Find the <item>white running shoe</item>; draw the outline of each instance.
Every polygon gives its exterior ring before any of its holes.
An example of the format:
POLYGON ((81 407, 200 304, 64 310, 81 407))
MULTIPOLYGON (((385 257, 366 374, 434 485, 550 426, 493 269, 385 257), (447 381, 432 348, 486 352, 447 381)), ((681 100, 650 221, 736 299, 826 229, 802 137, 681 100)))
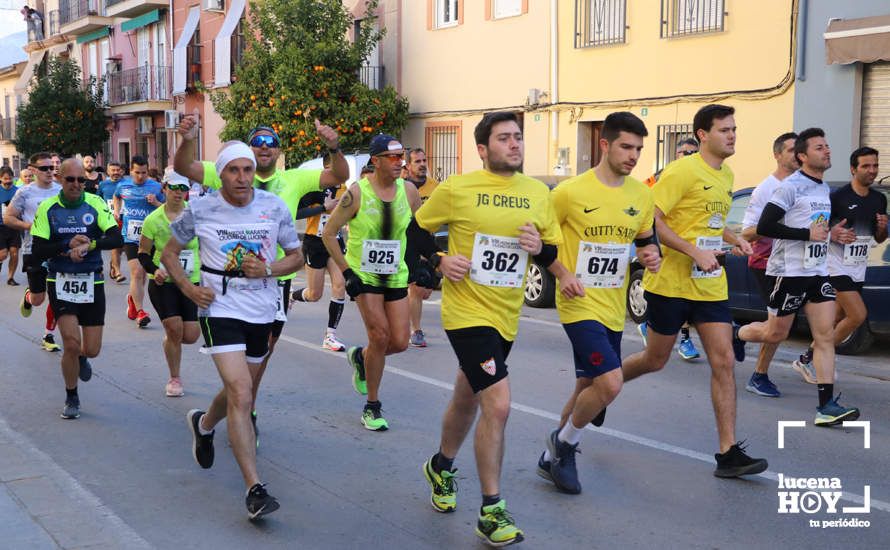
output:
POLYGON ((333 351, 340 352, 345 351, 346 346, 336 338, 335 334, 331 332, 327 332, 325 336, 322 346, 325 349, 333 351))

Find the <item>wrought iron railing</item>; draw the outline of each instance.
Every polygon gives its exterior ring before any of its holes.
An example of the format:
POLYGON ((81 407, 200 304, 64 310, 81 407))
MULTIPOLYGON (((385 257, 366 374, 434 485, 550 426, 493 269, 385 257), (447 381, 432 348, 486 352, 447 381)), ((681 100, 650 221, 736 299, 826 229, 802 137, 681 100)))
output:
POLYGON ((16 121, 15 117, 5 117, 0 119, 0 140, 14 140, 16 136, 16 121))
POLYGON ((384 66, 363 65, 359 71, 359 78, 361 82, 369 88, 375 90, 382 90, 385 86, 384 76, 385 78, 384 66))
POLYGON ((575 48, 582 48, 624 43, 626 42, 626 0, 575 0, 575 48))
POLYGON ((724 0, 661 0, 661 37, 665 38, 724 31, 724 0))
POLYGON ((686 139, 695 137, 692 124, 672 124, 670 125, 657 125, 657 132, 656 159, 656 171, 659 172, 669 163, 675 159, 677 145, 681 142, 686 139))
POLYGON ((107 74, 108 86, 108 104, 112 106, 147 101, 169 100, 171 96, 171 85, 172 71, 170 67, 160 66, 145 66, 107 74))
POLYGON ((65 25, 91 15, 105 15, 105 0, 60 0, 59 6, 60 18, 60 24, 65 25))
POLYGON ((58 9, 49 11, 49 29, 48 36, 55 36, 60 34, 60 11, 58 9))

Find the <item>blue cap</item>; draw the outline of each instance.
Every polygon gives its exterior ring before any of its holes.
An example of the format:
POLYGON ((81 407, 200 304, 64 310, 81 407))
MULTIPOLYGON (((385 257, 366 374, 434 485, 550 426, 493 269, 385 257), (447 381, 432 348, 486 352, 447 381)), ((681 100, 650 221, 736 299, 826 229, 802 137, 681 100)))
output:
POLYGON ((378 134, 372 138, 369 148, 369 152, 370 156, 376 156, 384 153, 393 152, 403 152, 404 148, 397 138, 387 134, 378 134))
POLYGON ((257 126, 250 131, 245 142, 249 143, 255 135, 261 131, 265 131, 271 133, 279 142, 281 141, 280 137, 276 131, 272 128, 268 126, 257 126))

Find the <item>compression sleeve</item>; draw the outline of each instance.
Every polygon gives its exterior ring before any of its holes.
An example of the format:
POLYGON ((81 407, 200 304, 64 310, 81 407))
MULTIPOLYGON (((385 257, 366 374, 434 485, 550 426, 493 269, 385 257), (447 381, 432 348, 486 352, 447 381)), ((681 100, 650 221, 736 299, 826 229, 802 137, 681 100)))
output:
POLYGON ((809 228, 793 228, 779 222, 785 214, 785 210, 774 203, 770 202, 765 206, 758 222, 756 231, 758 235, 765 237, 793 240, 806 241, 810 239, 810 232, 809 228))

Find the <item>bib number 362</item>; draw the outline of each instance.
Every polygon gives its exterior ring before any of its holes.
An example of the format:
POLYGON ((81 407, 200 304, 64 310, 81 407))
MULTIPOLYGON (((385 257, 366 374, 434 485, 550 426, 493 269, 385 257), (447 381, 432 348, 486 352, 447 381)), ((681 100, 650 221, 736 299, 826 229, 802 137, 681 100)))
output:
POLYGON ((471 264, 470 277, 475 283, 487 286, 518 288, 522 286, 528 263, 528 253, 520 248, 518 238, 496 236, 477 233, 473 249, 471 264))
POLYGON ((94 302, 94 277, 93 273, 58 273, 56 277, 56 295, 59 300, 72 303, 87 304, 94 302))
POLYGON ((361 267, 361 271, 368 273, 383 274, 394 274, 398 272, 401 260, 400 247, 400 241, 394 240, 364 240, 362 248, 361 267))

